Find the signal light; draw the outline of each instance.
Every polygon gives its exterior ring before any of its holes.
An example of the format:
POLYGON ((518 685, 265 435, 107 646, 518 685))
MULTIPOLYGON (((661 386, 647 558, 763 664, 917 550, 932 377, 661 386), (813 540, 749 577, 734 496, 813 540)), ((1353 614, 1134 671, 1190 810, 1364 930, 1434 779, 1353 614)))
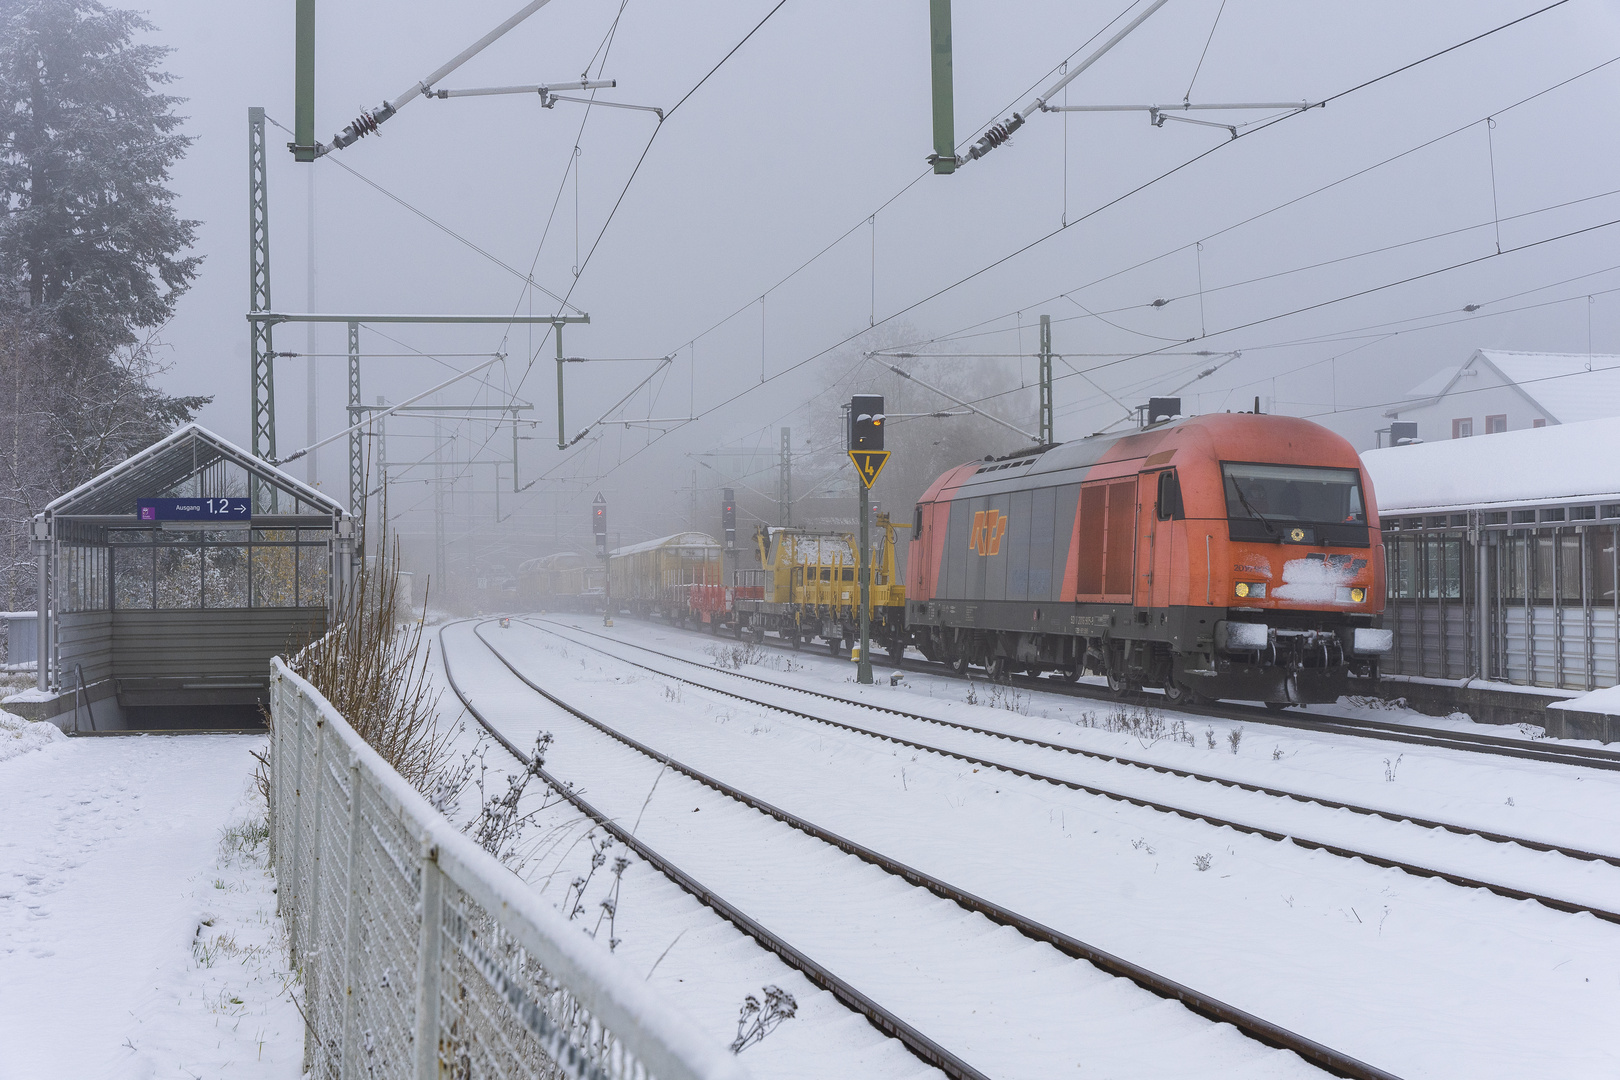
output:
POLYGON ((723 506, 722 513, 725 548, 730 549, 735 548, 736 515, 735 510, 734 489, 723 489, 723 506))
POLYGON ((884 398, 880 395, 854 395, 850 402, 849 415, 848 449, 858 451, 882 450, 884 446, 884 398))

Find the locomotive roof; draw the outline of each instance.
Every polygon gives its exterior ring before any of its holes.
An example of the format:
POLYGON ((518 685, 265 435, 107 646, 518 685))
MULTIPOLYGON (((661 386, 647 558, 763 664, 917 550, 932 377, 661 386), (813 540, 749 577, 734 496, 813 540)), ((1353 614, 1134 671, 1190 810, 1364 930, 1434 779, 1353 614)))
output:
POLYGON ((665 548, 721 548, 711 535, 695 531, 686 531, 638 544, 615 549, 611 554, 616 557, 665 548))
POLYGON ((1040 485, 1080 482, 1090 468, 1102 462, 1144 459, 1162 450, 1170 450, 1196 442, 1202 444, 1201 451, 1226 460, 1265 460, 1251 448, 1257 443, 1271 447, 1303 441, 1333 445, 1350 465, 1356 461, 1355 451, 1342 437, 1308 420, 1293 417, 1246 413, 1224 413, 1182 418, 1140 429, 1095 435, 996 461, 979 463, 976 472, 961 483, 956 496, 981 495, 1030 487, 1027 478, 1038 476, 1040 485))

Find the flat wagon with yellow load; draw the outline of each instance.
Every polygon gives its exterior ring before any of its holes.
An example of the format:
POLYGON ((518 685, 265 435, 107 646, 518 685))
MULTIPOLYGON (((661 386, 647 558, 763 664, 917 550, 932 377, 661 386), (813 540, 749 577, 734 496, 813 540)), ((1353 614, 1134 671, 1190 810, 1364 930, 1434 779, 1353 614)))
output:
MULTIPOLYGON (((738 632, 774 633, 796 649, 819 637, 834 655, 857 640, 859 621, 859 575, 858 544, 852 534, 779 527, 761 527, 754 536, 763 569, 737 571, 737 594, 733 604, 738 632)), ((886 514, 876 515, 878 539, 870 556, 872 570, 870 590, 870 635, 874 648, 883 647, 898 661, 906 645, 904 584, 896 564, 895 530, 909 527, 892 522, 886 514)))

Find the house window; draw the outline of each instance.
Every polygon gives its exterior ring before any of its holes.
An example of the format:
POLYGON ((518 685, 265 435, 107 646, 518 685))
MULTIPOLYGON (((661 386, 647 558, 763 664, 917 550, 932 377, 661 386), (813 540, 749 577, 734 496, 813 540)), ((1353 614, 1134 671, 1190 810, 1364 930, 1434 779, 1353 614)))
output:
POLYGON ((1508 431, 1507 418, 1505 414, 1487 416, 1485 419, 1485 433, 1489 434, 1502 433, 1508 431))
POLYGON ((1472 426, 1472 418, 1460 418, 1452 420, 1452 438, 1456 439, 1460 438, 1471 437, 1473 433, 1472 426))
POLYGON ((1535 418, 1532 423, 1532 428, 1544 428, 1546 425, 1546 420, 1543 418, 1535 418))

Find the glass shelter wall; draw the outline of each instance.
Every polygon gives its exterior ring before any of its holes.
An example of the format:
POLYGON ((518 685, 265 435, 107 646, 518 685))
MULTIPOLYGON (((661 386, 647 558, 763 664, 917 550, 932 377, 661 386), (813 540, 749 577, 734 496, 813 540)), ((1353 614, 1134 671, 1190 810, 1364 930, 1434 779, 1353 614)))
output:
POLYGON ((1528 686, 1585 691, 1620 683, 1620 561, 1620 505, 1597 505, 1488 510, 1418 517, 1387 516, 1383 522, 1389 587, 1385 624, 1395 631, 1395 650, 1383 666, 1386 673, 1449 679, 1480 679, 1528 686))

